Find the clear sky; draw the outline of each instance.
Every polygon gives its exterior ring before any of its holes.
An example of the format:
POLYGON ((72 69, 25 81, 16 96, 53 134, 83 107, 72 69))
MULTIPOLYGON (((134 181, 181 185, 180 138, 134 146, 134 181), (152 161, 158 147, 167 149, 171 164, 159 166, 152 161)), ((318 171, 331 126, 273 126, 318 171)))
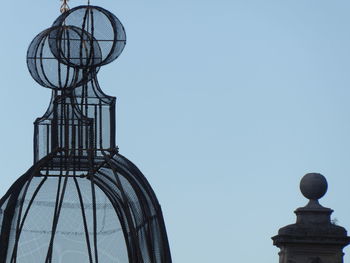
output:
MULTIPOLYGON (((92 0, 92 4, 104 7, 116 14, 125 26, 128 38, 127 46, 117 61, 101 69, 99 79, 104 92, 118 97, 117 127, 120 152, 132 161, 142 170, 153 186, 163 208, 174 262, 179 263, 250 262, 278 262, 278 249, 273 246, 270 237, 276 234, 279 228, 295 221, 294 210, 307 202, 299 192, 299 180, 306 172, 320 172, 328 178, 329 191, 321 201, 323 205, 332 208, 339 224, 350 230, 350 4, 347 0, 194 0, 92 0)), ((33 121, 44 113, 49 101, 50 91, 39 86, 31 77, 26 68, 26 51, 30 41, 59 15, 59 0, 1 1, 0 30, 0 65, 1 91, 0 116, 2 121, 0 133, 0 163, 2 167, 0 190, 2 196, 10 185, 32 165, 32 149, 33 121)), ((350 249, 346 249, 345 262, 350 262, 350 249)), ((72 7, 86 2, 71 0, 72 7)))

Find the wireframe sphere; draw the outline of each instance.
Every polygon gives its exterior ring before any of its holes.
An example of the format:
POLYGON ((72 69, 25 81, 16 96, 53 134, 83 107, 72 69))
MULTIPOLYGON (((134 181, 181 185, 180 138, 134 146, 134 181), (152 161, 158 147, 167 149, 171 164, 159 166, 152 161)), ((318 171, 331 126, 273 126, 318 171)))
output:
MULTIPOLYGON (((80 86, 89 80, 90 72, 88 74, 82 70, 65 64, 58 60, 54 55, 50 47, 50 37, 58 35, 63 31, 62 27, 52 27, 43 31, 35 37, 28 48, 27 57, 27 65, 30 72, 35 81, 36 81, 41 85, 48 88, 57 90, 70 89, 80 86)), ((71 28, 65 28, 66 31, 79 35, 79 29, 71 28)), ((76 53, 78 51, 71 51, 76 53)))
POLYGON ((300 189, 303 195, 307 198, 311 200, 317 200, 324 196, 327 191, 328 186, 326 178, 322 175, 318 173, 307 173, 301 180, 300 185, 300 189))
MULTIPOLYGON (((105 65, 115 60, 122 52, 126 44, 126 34, 123 25, 115 15, 103 8, 96 6, 85 5, 76 7, 60 15, 53 24, 53 26, 62 26, 64 25, 77 27, 92 36, 91 38, 93 42, 96 41, 101 51, 102 59, 94 59, 90 61, 89 66, 96 66, 94 67, 105 65)), ((65 62, 69 65, 80 67, 82 65, 73 59, 65 59, 65 62)), ((89 46, 95 47, 95 43, 94 43, 89 46)))
POLYGON ((98 42, 86 31, 74 26, 68 26, 64 25, 57 27, 57 30, 52 30, 49 35, 49 42, 50 48, 53 54, 58 60, 64 64, 69 66, 76 67, 84 69, 88 69, 97 65, 102 62, 102 54, 101 49, 98 42))

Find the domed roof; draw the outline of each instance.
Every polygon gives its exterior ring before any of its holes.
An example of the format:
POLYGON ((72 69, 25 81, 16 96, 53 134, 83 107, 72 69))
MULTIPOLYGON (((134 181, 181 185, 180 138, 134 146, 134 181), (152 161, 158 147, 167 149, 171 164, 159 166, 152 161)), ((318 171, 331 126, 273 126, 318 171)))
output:
POLYGON ((54 156, 49 156, 36 164, 15 183, 0 202, 0 222, 2 226, 0 237, 1 244, 7 244, 0 247, 0 258, 15 258, 18 263, 29 263, 46 262, 47 258, 55 259, 59 262, 121 262, 150 262, 158 263, 171 262, 166 232, 160 206, 151 187, 143 175, 134 164, 118 153, 105 157, 99 168, 92 174, 84 176, 45 175, 47 165, 54 156))
POLYGON ((15 182, 0 202, 0 263, 14 262, 21 263, 61 262, 68 263, 78 262, 103 263, 113 262, 124 263, 130 262, 145 263, 171 263, 171 256, 164 221, 159 203, 149 183, 137 167, 119 153, 115 141, 115 98, 107 95, 102 91, 98 83, 97 76, 100 67, 113 61, 119 56, 125 45, 126 38, 124 28, 118 19, 108 11, 102 8, 88 5, 74 8, 64 13, 55 21, 53 26, 41 32, 33 41, 28 49, 27 62, 30 73, 39 84, 53 90, 50 104, 45 114, 36 120, 34 126, 34 165, 15 182))

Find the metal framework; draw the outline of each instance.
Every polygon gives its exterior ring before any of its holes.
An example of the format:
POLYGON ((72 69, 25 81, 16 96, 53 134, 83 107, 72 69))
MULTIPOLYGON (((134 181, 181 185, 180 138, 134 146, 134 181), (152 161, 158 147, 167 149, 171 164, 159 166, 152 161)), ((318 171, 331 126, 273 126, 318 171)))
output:
POLYGON ((115 107, 116 99, 103 93, 98 83, 97 76, 100 67, 113 61, 121 54, 126 43, 126 37, 123 25, 113 14, 101 7, 86 5, 67 10, 58 17, 51 27, 38 34, 29 46, 27 57, 27 64, 31 75, 41 86, 52 89, 52 97, 47 112, 34 122, 34 165, 16 181, 0 201, 0 263, 48 263, 52 262, 67 263, 75 262, 104 263, 114 262, 119 263, 171 263, 171 256, 162 211, 155 194, 145 177, 134 164, 118 153, 115 140, 115 107))

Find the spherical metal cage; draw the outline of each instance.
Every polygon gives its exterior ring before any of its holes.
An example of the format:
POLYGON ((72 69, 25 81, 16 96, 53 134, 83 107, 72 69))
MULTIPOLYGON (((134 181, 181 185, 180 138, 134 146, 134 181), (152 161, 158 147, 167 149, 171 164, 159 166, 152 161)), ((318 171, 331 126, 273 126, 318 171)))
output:
MULTIPOLYGON (((87 32, 90 36, 94 43, 90 46, 95 47, 95 41, 101 52, 101 61, 97 60, 91 61, 90 65, 95 67, 105 65, 115 60, 122 52, 126 44, 126 34, 123 25, 116 16, 107 10, 100 7, 87 5, 88 6, 80 6, 72 9, 64 13, 56 19, 52 26, 61 26, 66 25, 80 28, 83 32, 87 32)), ((72 66, 81 66, 74 60, 70 59, 66 59, 67 63, 72 66)))
POLYGON ((78 28, 68 27, 51 27, 38 34, 31 43, 28 49, 27 56, 27 65, 30 73, 34 80, 42 86, 52 89, 59 90, 76 88, 89 81, 88 74, 84 73, 84 71, 78 68, 66 64, 61 61, 57 60, 52 51, 50 44, 52 41, 53 36, 59 35, 61 31, 72 32, 78 34, 82 32, 78 28))
POLYGON ((82 69, 86 69, 94 67, 102 62, 102 52, 98 42, 96 40, 92 35, 78 27, 74 26, 61 25, 57 27, 59 29, 50 31, 49 38, 49 43, 51 51, 57 60, 66 65, 82 69))

